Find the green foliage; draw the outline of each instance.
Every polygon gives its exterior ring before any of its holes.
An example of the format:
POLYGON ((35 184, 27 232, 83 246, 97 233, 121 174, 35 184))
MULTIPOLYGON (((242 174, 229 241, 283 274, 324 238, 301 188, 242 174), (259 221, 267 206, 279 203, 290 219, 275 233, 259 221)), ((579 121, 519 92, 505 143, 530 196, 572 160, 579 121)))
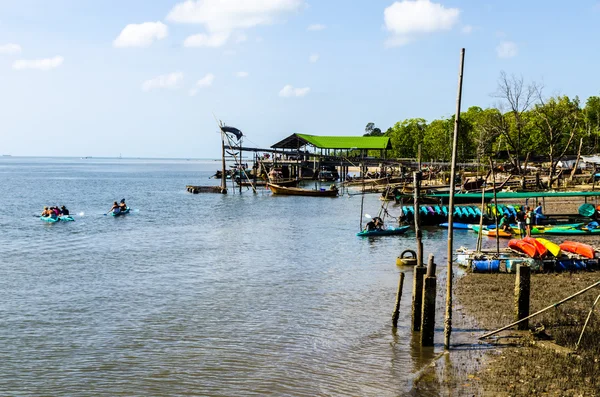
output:
POLYGON ((427 126, 426 120, 422 119, 409 119, 401 122, 398 122, 392 127, 386 131, 386 136, 389 136, 393 149, 391 154, 396 157, 403 158, 416 158, 418 153, 418 145, 422 143, 424 138, 426 126, 427 126))

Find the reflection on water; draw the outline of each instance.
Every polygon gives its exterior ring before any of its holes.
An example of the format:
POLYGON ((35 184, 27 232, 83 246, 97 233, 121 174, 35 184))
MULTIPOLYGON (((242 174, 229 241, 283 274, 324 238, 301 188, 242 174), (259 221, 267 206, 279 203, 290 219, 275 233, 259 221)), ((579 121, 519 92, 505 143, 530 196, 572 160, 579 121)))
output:
MULTIPOLYGON (((406 276, 398 329, 392 333, 391 322, 399 271, 394 258, 405 249, 414 249, 414 234, 363 240, 355 236, 359 223, 361 200, 359 196, 330 199, 273 196, 266 190, 225 195, 185 193, 185 184, 218 184, 207 178, 214 173, 214 161, 160 161, 0 158, 0 199, 7 208, 20 208, 0 218, 0 272, 0 315, 4 322, 0 330, 0 389, 7 395, 216 395, 356 395, 395 396, 404 394, 411 386, 413 376, 441 349, 443 308, 440 302, 435 349, 421 349, 409 328, 412 270, 404 269, 406 276), (44 224, 33 216, 45 205, 64 205, 77 215, 74 223, 44 224), (113 201, 123 198, 138 212, 117 218, 104 215, 113 201)), ((424 233, 425 254, 434 253, 440 274, 438 294, 446 288, 442 283, 446 260, 446 231, 428 228, 424 233)), ((365 212, 375 213, 381 205, 376 195, 365 196, 365 212)), ((473 235, 457 230, 455 245, 474 245, 473 235)))

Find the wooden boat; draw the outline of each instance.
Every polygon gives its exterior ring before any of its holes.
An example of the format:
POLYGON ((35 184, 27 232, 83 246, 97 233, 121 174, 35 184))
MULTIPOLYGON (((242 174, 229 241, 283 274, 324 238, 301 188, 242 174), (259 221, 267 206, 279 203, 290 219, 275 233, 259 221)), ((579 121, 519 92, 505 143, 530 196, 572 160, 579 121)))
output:
POLYGON ((564 251, 578 254, 587 258, 593 259, 595 255, 595 251, 593 247, 587 244, 571 241, 565 241, 559 246, 562 251, 564 251))
MULTIPOLYGON (((242 180, 236 179, 235 181, 238 186, 246 187, 250 187, 253 185, 256 187, 265 187, 271 183, 264 180, 258 180, 254 181, 250 180, 242 180)), ((283 180, 279 180, 272 182, 280 186, 289 187, 298 187, 298 180, 294 179, 287 179, 283 180)))
POLYGON ((403 234, 410 229, 410 226, 399 226, 401 227, 389 228, 385 229, 367 230, 362 231, 357 233, 357 236, 363 237, 370 236, 380 236, 395 235, 399 235, 403 234))
POLYGON ((291 195, 302 196, 325 197, 336 197, 338 194, 338 188, 334 185, 328 189, 313 190, 311 189, 305 189, 293 187, 286 187, 275 184, 269 184, 268 186, 272 193, 276 195, 291 195))
POLYGON ((511 239, 508 243, 508 247, 516 251, 524 253, 532 258, 539 256, 537 250, 535 246, 523 240, 517 239, 511 239))
POLYGON ((535 247, 539 258, 543 258, 548 252, 548 250, 542 243, 537 241, 535 238, 529 237, 524 237, 522 241, 523 241, 532 245, 535 247))
POLYGON ((560 256, 561 251, 560 246, 548 240, 541 238, 536 238, 536 239, 539 243, 543 244, 546 248, 552 255, 556 257, 560 256))

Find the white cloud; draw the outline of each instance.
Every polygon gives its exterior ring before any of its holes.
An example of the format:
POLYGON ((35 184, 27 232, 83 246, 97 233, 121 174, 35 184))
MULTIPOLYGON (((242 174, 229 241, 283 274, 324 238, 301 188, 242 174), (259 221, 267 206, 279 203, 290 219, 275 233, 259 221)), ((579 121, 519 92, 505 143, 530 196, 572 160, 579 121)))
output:
POLYGON ((182 72, 175 72, 167 74, 158 76, 154 78, 147 80, 142 83, 142 90, 147 92, 156 89, 164 88, 171 89, 176 88, 183 79, 184 76, 182 72))
POLYGON ((213 82, 215 78, 214 74, 210 73, 209 73, 204 76, 204 77, 197 81, 194 87, 191 88, 189 92, 190 96, 195 96, 198 92, 200 88, 204 88, 212 85, 213 82))
POLYGON ((419 35, 444 30, 449 30, 458 22, 460 10, 456 8, 447 8, 440 4, 431 2, 430 0, 403 0, 395 2, 384 10, 384 15, 385 27, 391 34, 386 43, 387 46, 396 46, 405 45, 419 35))
POLYGON ((10 44, 0 45, 0 54, 4 55, 17 54, 21 52, 22 50, 21 46, 17 44, 9 43, 10 44))
POLYGON ((471 25, 466 25, 462 27, 461 31, 465 34, 471 34, 474 29, 475 28, 471 25))
POLYGON ((311 24, 313 25, 309 25, 307 28, 308 31, 320 31, 326 29, 326 26, 322 24, 311 24))
POLYGON ((236 73, 236 77, 243 78, 248 77, 249 73, 244 71, 241 71, 236 73))
POLYGON ((56 68, 62 65, 64 58, 61 56, 54 56, 56 57, 42 59, 30 60, 16 60, 12 66, 14 70, 20 70, 31 69, 45 71, 56 68))
POLYGON ((167 20, 178 23, 200 24, 205 28, 206 32, 200 42, 208 41, 215 47, 224 45, 232 35, 233 32, 237 32, 253 27, 272 24, 280 20, 286 14, 297 12, 306 5, 305 0, 187 0, 175 5, 167 15, 167 20), (221 40, 209 40, 209 38, 219 36, 221 40))
POLYGON ((183 43, 184 47, 210 47, 214 48, 219 47, 225 44, 229 37, 229 33, 216 33, 211 35, 203 34, 197 34, 190 36, 185 39, 183 43))
POLYGON ((518 48, 516 43, 508 41, 502 41, 496 48, 497 56, 500 58, 510 58, 515 57, 518 53, 518 48))
POLYGON ((319 54, 315 53, 314 53, 309 56, 309 62, 311 63, 315 63, 317 62, 319 58, 319 54))
POLYGON ((113 42, 113 46, 118 48, 131 47, 148 47, 156 40, 164 39, 168 34, 168 29, 166 25, 159 21, 155 22, 146 22, 139 24, 130 24, 125 27, 113 42))
POLYGON ((279 96, 284 97, 301 97, 305 96, 310 92, 310 88, 309 87, 299 88, 294 88, 294 87, 290 85, 286 85, 279 91, 279 96))
POLYGON ((238 34, 235 40, 236 43, 241 43, 247 41, 247 36, 244 34, 238 34))

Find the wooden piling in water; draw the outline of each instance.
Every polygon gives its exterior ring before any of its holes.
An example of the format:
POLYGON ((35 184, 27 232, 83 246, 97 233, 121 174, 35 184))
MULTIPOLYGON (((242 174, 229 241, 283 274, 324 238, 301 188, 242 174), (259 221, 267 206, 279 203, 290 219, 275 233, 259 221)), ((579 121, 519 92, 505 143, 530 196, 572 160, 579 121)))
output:
MULTIPOLYGON (((528 265, 519 264, 517 268, 515 284, 515 321, 521 320, 529 316, 530 296, 530 269, 528 265)), ((528 321, 526 320, 518 323, 518 330, 528 330, 528 321)))
POLYGON ((403 286, 405 275, 402 271, 400 274, 397 292, 395 306, 392 318, 392 323, 394 328, 397 328, 397 325, 399 317, 399 311, 403 286))
POLYGON ((423 282, 424 286, 422 298, 422 311, 421 334, 421 346, 434 346, 435 321, 436 299, 436 289, 437 279, 435 275, 435 270, 436 266, 434 262, 434 256, 430 254, 428 263, 427 272, 423 282))
POLYGON ((426 273, 426 268, 423 266, 417 266, 413 268, 413 284, 412 307, 412 327, 413 331, 420 331, 421 329, 422 314, 423 298, 423 285, 424 277, 426 273))

